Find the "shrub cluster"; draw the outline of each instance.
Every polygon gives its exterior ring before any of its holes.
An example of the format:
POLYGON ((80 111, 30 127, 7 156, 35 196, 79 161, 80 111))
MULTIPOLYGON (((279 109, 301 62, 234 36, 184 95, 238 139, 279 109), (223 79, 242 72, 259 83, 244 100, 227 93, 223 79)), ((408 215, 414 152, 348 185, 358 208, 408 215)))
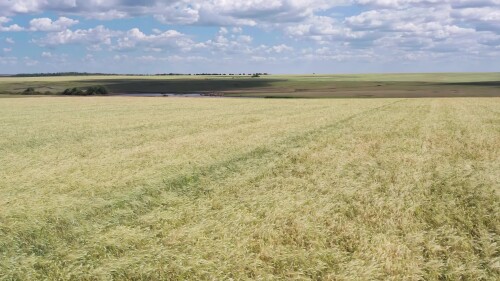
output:
POLYGON ((95 86, 87 89, 85 93, 87 95, 105 95, 109 94, 109 92, 105 87, 101 86, 95 86))
POLYGON ((22 94, 27 95, 32 95, 37 94, 37 93, 33 87, 31 87, 27 88, 26 90, 24 90, 22 94))
POLYGON ((101 86, 94 86, 86 89, 85 91, 81 89, 77 88, 69 88, 63 91, 62 95, 71 95, 82 96, 101 95, 105 95, 109 94, 109 92, 105 87, 101 86))
POLYGON ((53 93, 49 91, 41 92, 34 89, 36 88, 30 87, 21 92, 9 93, 6 94, 15 94, 32 95, 52 95, 53 93))
POLYGON ((84 93, 81 89, 75 88, 67 88, 69 89, 65 89, 62 94, 65 95, 84 95, 84 93))

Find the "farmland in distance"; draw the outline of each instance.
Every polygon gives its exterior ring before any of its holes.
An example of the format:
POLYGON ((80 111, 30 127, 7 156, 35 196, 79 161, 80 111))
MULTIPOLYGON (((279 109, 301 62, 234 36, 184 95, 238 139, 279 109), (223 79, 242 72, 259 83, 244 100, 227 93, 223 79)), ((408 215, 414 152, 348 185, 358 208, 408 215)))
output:
POLYGON ((28 88, 32 88, 36 91, 43 94, 59 94, 68 88, 78 87, 83 89, 98 85, 106 86, 112 94, 137 93, 215 93, 230 97, 302 98, 404 98, 427 97, 500 97, 500 73, 425 73, 423 74, 362 74, 340 75, 271 75, 254 78, 247 76, 231 76, 227 75, 217 76, 74 76, 52 77, 0 77, 0 95, 21 93, 28 88))

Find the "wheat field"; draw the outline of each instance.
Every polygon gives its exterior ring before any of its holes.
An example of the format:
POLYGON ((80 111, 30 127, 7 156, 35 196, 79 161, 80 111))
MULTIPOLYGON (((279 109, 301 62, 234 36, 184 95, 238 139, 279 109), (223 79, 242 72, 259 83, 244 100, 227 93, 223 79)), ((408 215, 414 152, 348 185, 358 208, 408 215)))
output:
POLYGON ((499 280, 500 274, 500 98, 418 99, 334 99, 322 100, 286 99, 89 97, 0 98, 0 280, 382 280, 499 280))

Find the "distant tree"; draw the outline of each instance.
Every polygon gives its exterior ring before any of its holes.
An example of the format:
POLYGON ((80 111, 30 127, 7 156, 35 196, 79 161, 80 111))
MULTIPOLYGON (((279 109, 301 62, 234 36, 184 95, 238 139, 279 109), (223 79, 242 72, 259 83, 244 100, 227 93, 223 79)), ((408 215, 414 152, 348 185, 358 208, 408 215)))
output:
POLYGON ((82 95, 86 94, 80 89, 76 88, 67 88, 69 89, 65 89, 62 94, 65 95, 82 95))
POLYGON ((95 87, 90 87, 85 91, 85 95, 105 95, 109 94, 109 92, 105 87, 101 86, 93 86, 95 87))
POLYGON ((85 91, 85 95, 95 95, 96 93, 96 88, 94 87, 90 87, 85 91))
POLYGON ((99 95, 107 95, 110 93, 109 92, 105 87, 101 86, 92 86, 84 90, 77 88, 70 88, 66 89, 61 93, 64 95, 82 96, 99 95))

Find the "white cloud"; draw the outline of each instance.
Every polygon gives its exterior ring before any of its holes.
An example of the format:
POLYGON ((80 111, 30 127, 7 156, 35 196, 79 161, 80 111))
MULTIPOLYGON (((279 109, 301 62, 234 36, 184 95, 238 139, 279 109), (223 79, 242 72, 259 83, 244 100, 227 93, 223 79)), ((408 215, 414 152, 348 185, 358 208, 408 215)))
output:
POLYGON ((50 32, 63 31, 74 25, 79 23, 79 21, 78 20, 74 20, 66 17, 61 17, 55 21, 53 21, 49 18, 36 18, 31 20, 30 23, 30 30, 33 31, 39 31, 50 32))
POLYGON ((118 50, 131 50, 136 48, 140 46, 146 46, 150 48, 171 48, 176 49, 187 50, 191 49, 195 45, 194 41, 184 34, 174 30, 168 30, 164 32, 147 35, 137 28, 133 28, 127 32, 124 36, 120 37, 117 41, 117 45, 112 48, 118 50))
POLYGON ((102 12, 96 11, 83 14, 84 17, 89 18, 101 20, 108 20, 121 19, 129 17, 128 13, 126 12, 113 9, 109 10, 107 10, 102 12))
POLYGON ((346 4, 347 1, 325 0, 257 0, 238 1, 216 0, 209 0, 207 1, 197 1, 200 13, 200 22, 213 23, 223 25, 247 25, 252 26, 260 24, 271 24, 282 23, 299 22, 310 17, 316 12, 337 6, 346 4))
POLYGON ((251 36, 247 35, 240 35, 237 40, 242 43, 246 44, 250 44, 253 40, 253 38, 251 36))
MULTIPOLYGON (((18 63, 18 59, 19 58, 10 56, 11 57, 6 57, 0 56, 0 64, 5 65, 14 65, 18 63)), ((7 70, 3 70, 1 71, 6 71, 7 70)), ((6 72, 2 72, 4 73, 6 72)))
POLYGON ((174 7, 176 6, 170 7, 168 6, 162 9, 159 9, 160 12, 155 12, 154 17, 160 22, 166 24, 173 24, 171 23, 180 24, 190 24, 195 23, 200 19, 199 11, 191 8, 192 7, 174 7))
POLYGON ((10 20, 12 19, 6 17, 0 16, 0 32, 15 32, 22 31, 25 29, 17 24, 13 24, 8 26, 3 26, 3 24, 5 24, 13 20, 10 20))
POLYGON ((456 25, 450 15, 450 10, 442 9, 435 9, 412 8, 401 10, 392 10, 388 9, 380 10, 374 10, 362 13, 356 16, 349 17, 344 21, 351 29, 359 31, 369 31, 378 33, 379 38, 387 35, 391 36, 398 32, 399 37, 422 37, 437 40, 460 36, 474 36, 476 30, 472 28, 466 28, 456 25))
POLYGON ((161 22, 171 24, 171 23, 180 24, 204 23, 225 25, 255 25, 262 22, 294 22, 299 21, 311 15, 315 12, 336 6, 346 4, 348 0, 253 0, 239 1, 217 0, 171 0, 167 1, 155 0, 141 0, 137 1, 123 0, 104 1, 100 0, 18 0, 14 1, 0 1, 0 14, 7 16, 23 13, 58 12, 63 12, 67 14, 76 14, 86 17, 96 18, 100 20, 122 18, 140 15, 152 15, 161 22))
POLYGON ((17 0, 15 1, 4 1, 0 2, 0 7, 3 14, 5 14, 10 15, 8 14, 25 13, 36 12, 40 11, 43 7, 43 2, 47 3, 45 1, 29 0, 17 0))
POLYGON ((262 63, 265 62, 272 60, 272 58, 268 57, 254 55, 250 57, 250 61, 262 63))
POLYGON ((128 58, 128 56, 126 55, 116 55, 112 58, 116 61, 127 60, 128 58))
MULTIPOLYGON (((152 63, 153 62, 160 62, 181 63, 205 62, 211 61, 207 58, 202 56, 180 56, 176 55, 168 56, 159 56, 146 55, 133 58, 137 61, 142 62, 152 63)), ((127 57, 128 60, 131 57, 127 57)))
POLYGON ((38 64, 40 62, 38 61, 26 56, 26 57, 23 58, 24 62, 25 65, 28 66, 34 66, 38 64))
POLYGON ((273 46, 266 51, 269 53, 281 53, 289 51, 293 51, 293 47, 288 46, 284 44, 280 44, 280 45, 273 46))
POLYGON ((306 22, 295 25, 290 25, 285 28, 285 33, 292 37, 297 38, 304 37, 309 38, 318 42, 337 40, 349 40, 361 38, 366 36, 366 32, 360 31, 354 31, 337 20, 333 18, 325 16, 314 16, 306 22))
POLYGON ((43 51, 40 56, 43 63, 51 65, 56 66, 64 65, 68 63, 68 58, 69 58, 68 54, 47 52, 43 51))
POLYGON ((471 26, 481 30, 490 30, 500 34, 500 7, 472 7, 468 8, 454 10, 451 14, 454 19, 459 22, 463 24, 471 26))
POLYGON ((446 57, 482 56, 490 58, 500 55, 500 0, 244 0, 109 0, 28 0, 0 1, 0 32, 25 31, 42 31, 48 34, 32 33, 34 37, 31 41, 39 45, 53 48, 65 44, 81 44, 97 58, 97 52, 110 52, 109 60, 127 60, 116 51, 131 51, 130 58, 145 60, 181 61, 189 57, 193 61, 199 61, 203 58, 215 58, 222 61, 233 61, 245 57, 254 62, 291 58, 305 50, 304 56, 311 61, 342 61, 378 58, 410 60, 440 59, 446 57), (87 19, 110 20, 137 16, 153 18, 161 24, 193 25, 186 34, 156 26, 152 31, 136 28, 125 31, 111 30, 107 21, 94 28, 77 29, 78 19, 86 24, 87 19), (67 15, 58 19, 34 18, 25 29, 11 20, 21 13, 33 15, 37 13, 67 15), (188 33, 201 26, 220 27, 219 31, 209 41, 197 32, 188 33), (352 5, 347 17, 344 9, 334 9, 343 5, 352 5), (274 42, 271 44, 257 46, 261 42, 274 42), (272 38, 263 40, 259 36, 272 38))
POLYGON ((15 24, 5 27, 0 26, 0 31, 7 32, 16 32, 25 30, 24 28, 16 24, 15 24))
POLYGON ((78 44, 98 46, 102 44, 107 45, 111 45, 111 38, 118 36, 120 32, 111 30, 101 25, 94 28, 88 29, 79 29, 74 31, 67 29, 62 31, 49 33, 41 39, 33 40, 33 41, 40 46, 53 46, 69 44, 78 44))
POLYGON ((5 42, 9 44, 15 44, 15 41, 11 38, 9 37, 5 39, 5 42))
POLYGON ((86 54, 84 58, 82 58, 83 63, 84 62, 88 62, 92 63, 96 62, 96 61, 93 54, 86 54))

